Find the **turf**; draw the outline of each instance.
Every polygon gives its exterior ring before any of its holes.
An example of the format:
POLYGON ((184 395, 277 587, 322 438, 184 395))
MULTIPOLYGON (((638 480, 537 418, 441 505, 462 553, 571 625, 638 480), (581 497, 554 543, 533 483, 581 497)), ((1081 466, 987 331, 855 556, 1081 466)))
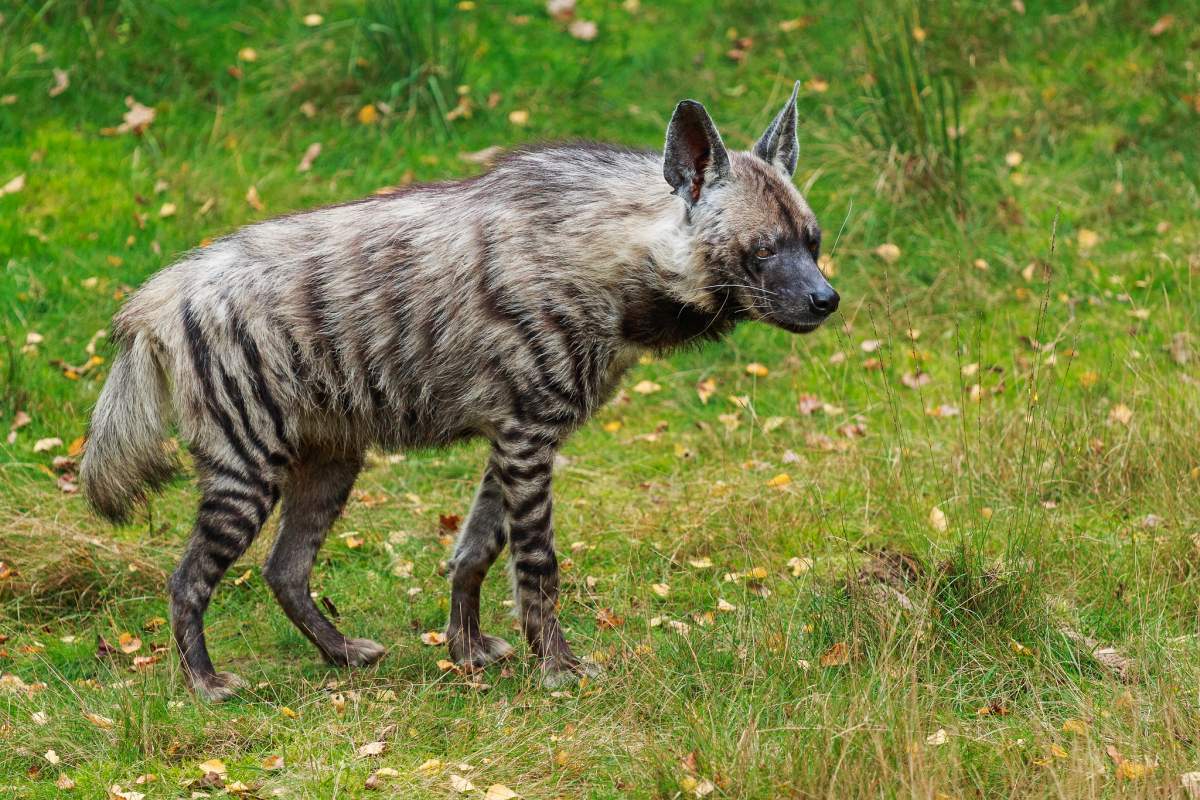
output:
POLYGON ((1200 273, 1199 111, 1195 19, 1157 3, 884 3, 812 3, 802 12, 765 2, 579 2, 576 17, 598 24, 594 40, 577 39, 539 3, 206 2, 202 11, 155 0, 25 4, 0 11, 0 186, 24 174, 24 187, 0 195, 0 434, 29 418, 0 453, 0 794, 57 798, 64 775, 76 794, 366 796, 442 797, 505 785, 524 797, 1187 797, 1185 774, 1199 770, 1200 470, 1197 277, 1200 273), (502 563, 485 584, 485 627, 519 645, 515 661, 477 676, 456 675, 420 636, 445 626, 452 517, 466 515, 485 447, 375 456, 320 557, 313 583, 348 633, 384 642, 390 654, 374 669, 331 670, 276 608, 258 570, 274 523, 220 586, 206 622, 214 660, 252 683, 233 703, 205 706, 183 689, 165 627, 164 584, 186 536, 198 497, 184 474, 133 525, 114 530, 89 514, 59 457, 80 437, 112 356, 100 332, 131 290, 180 253, 253 220, 414 182, 469 176, 483 167, 462 155, 539 140, 589 138, 657 148, 673 105, 685 95, 705 101, 731 147, 751 145, 796 80, 802 80, 799 185, 822 221, 842 311, 812 337, 746 325, 725 342, 637 365, 620 396, 568 444, 556 480, 556 525, 565 581, 561 615, 572 642, 605 666, 603 677, 557 694, 543 690, 511 620, 502 563), (130 96, 156 111, 143 133, 117 133, 130 96), (323 145, 309 172, 296 167, 311 143, 323 145), (55 68, 69 71, 69 88, 51 97, 55 68))

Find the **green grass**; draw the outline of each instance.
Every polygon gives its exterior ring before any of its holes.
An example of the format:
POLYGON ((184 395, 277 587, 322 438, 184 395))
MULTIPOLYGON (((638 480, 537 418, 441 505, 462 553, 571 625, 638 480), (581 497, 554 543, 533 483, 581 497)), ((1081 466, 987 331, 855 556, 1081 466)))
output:
MULTIPOLYGON (((364 37, 361 4, 215 1, 201 12, 153 0, 6 7, 0 29, 0 153, 0 186, 24 173, 25 189, 0 199, 0 434, 23 412, 32 418, 0 456, 0 636, 0 795, 55 798, 63 774, 88 798, 117 785, 156 797, 189 795, 209 758, 260 796, 363 797, 371 770, 389 766, 382 794, 449 797, 451 772, 531 797, 692 797, 712 783, 712 797, 1184 797, 1179 775, 1200 769, 1196 688, 1200 675, 1200 401, 1198 113, 1194 21, 1182 13, 1157 37, 1158 5, 1101 0, 1090 4, 965 2, 814 4, 800 27, 784 32, 776 3, 580 1, 578 15, 600 26, 594 42, 577 41, 537 3, 433 4, 453 17, 455 73, 425 70, 364 37), (523 645, 518 659, 471 682, 436 665, 446 653, 419 640, 446 623, 448 542, 438 515, 465 514, 485 456, 481 445, 374 460, 318 561, 313 589, 336 605, 344 629, 390 647, 379 667, 353 673, 328 669, 277 609, 258 571, 272 526, 220 586, 206 621, 215 662, 248 678, 253 687, 225 706, 200 705, 183 689, 165 629, 164 581, 183 545, 197 496, 185 475, 133 526, 112 530, 59 488, 51 461, 82 433, 108 363, 66 377, 131 290, 181 252, 257 218, 363 195, 385 186, 475 173, 458 154, 541 139, 593 138, 657 147, 674 104, 685 95, 704 100, 731 146, 748 147, 798 79, 804 82, 798 178, 823 223, 843 309, 827 328, 805 339, 749 325, 722 343, 637 366, 623 395, 569 443, 556 485, 564 622, 577 649, 604 662, 603 678, 559 695, 541 690, 523 645), (908 579, 885 584, 859 577, 880 548, 912 558, 908 579), (452 73, 472 112, 446 123, 430 91, 452 73), (158 112, 144 135, 101 135, 120 123, 129 95, 158 112), (1122 681, 1065 631, 1117 648, 1131 671, 1122 681), (955 89, 961 131, 950 148, 936 94, 938 80, 955 89), (911 106, 883 108, 909 75, 930 90, 911 106), (100 636, 115 648, 123 631, 141 638, 139 651, 97 656, 100 636), (917 60, 873 87, 865 76, 892 57, 917 60), (51 98, 52 68, 70 69, 70 88, 51 98), (311 142, 323 144, 310 172, 295 169, 311 142), (822 665, 834 644, 846 643, 847 664, 822 665), (357 746, 386 740, 382 756, 357 759, 357 746), (754 40, 739 63, 725 55, 742 36, 754 40), (358 119, 367 103, 386 103, 369 126, 358 119), (836 408, 801 413, 804 394, 836 408), (694 387, 709 378, 717 391, 703 404, 694 387), (875 254, 883 242, 900 248, 893 264, 875 254), (663 387, 649 396, 631 390, 643 379, 663 387), (811 569, 794 577, 791 558, 811 559, 811 569), (67 444, 35 453, 47 436, 67 444), (929 382, 906 386, 919 367, 929 382), (160 656, 136 671, 133 657, 160 656), (253 185, 265 208, 246 203, 253 185)), ((485 586, 485 627, 516 642, 502 563, 485 586)))

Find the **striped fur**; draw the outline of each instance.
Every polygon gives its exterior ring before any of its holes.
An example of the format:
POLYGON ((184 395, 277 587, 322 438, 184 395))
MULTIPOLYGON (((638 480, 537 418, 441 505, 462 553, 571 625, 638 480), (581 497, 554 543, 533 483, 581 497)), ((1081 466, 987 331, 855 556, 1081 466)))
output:
POLYGON ((486 175, 467 181, 426 186, 254 224, 197 251, 152 278, 114 319, 121 353, 95 408, 82 470, 86 494, 98 512, 123 520, 137 501, 169 475, 173 464, 162 442, 172 418, 193 456, 203 495, 190 544, 169 584, 173 630, 190 685, 206 698, 223 699, 240 684, 235 675, 215 672, 204 643, 203 615, 217 581, 255 538, 276 505, 283 505, 278 534, 263 575, 289 617, 335 665, 369 664, 384 653, 380 644, 343 636, 312 602, 307 585, 316 553, 351 490, 365 450, 442 446, 478 436, 492 441, 492 454, 453 559, 449 645, 456 660, 477 668, 512 653, 508 644, 479 630, 479 587, 504 545, 511 547, 514 589, 525 635, 552 685, 587 669, 569 650, 557 621, 558 571, 553 545, 552 467, 557 447, 605 401, 637 354, 722 336, 742 319, 762 319, 795 331, 814 328, 829 311, 813 311, 813 292, 833 293, 814 267, 819 231, 809 208, 790 183, 787 164, 795 165, 795 95, 752 154, 726 151, 702 106, 685 100, 672 120, 665 155, 596 145, 567 145, 517 152, 486 175))

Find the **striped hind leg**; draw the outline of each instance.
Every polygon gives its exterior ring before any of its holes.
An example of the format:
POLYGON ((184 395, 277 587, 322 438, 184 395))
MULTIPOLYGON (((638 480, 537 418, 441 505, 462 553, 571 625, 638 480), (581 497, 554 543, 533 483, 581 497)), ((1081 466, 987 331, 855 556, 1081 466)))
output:
POLYGON ((263 570, 264 577, 287 616, 305 636, 313 642, 330 663, 341 666, 364 666, 376 661, 386 653, 383 646, 369 639, 347 638, 319 610, 311 597, 309 585, 311 571, 317 554, 332 524, 340 514, 362 465, 361 456, 329 457, 303 454, 290 471, 283 492, 283 502, 277 537, 263 570))
POLYGON ((231 672, 216 672, 207 650, 203 618, 216 585, 229 568, 246 550, 258 534, 278 499, 278 489, 273 479, 263 471, 255 472, 245 464, 235 468, 196 452, 203 497, 189 543, 181 561, 168 583, 172 632, 188 684, 199 697, 214 701, 226 700, 244 682, 231 672))
POLYGON ((485 576, 506 543, 507 538, 502 494, 493 465, 489 463, 479 487, 463 530, 459 537, 450 563, 451 595, 450 615, 446 633, 449 650, 455 662, 473 670, 512 656, 513 647, 501 638, 485 634, 480 629, 480 589, 485 576))

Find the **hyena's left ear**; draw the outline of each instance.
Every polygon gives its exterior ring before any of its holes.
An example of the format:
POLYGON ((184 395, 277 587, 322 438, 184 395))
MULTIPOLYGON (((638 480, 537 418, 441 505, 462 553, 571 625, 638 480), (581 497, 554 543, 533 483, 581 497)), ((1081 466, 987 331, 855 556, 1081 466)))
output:
POLYGON ((789 99, 757 142, 753 150, 754 154, 764 161, 774 165, 790 176, 794 173, 798 159, 797 117, 796 102, 799 86, 798 80, 789 99))
POLYGON ((693 100, 683 100, 676 108, 668 127, 665 146, 663 171, 665 179, 673 188, 675 193, 690 206, 699 201, 701 192, 725 177, 730 171, 729 157, 718 132, 703 105, 693 100))

